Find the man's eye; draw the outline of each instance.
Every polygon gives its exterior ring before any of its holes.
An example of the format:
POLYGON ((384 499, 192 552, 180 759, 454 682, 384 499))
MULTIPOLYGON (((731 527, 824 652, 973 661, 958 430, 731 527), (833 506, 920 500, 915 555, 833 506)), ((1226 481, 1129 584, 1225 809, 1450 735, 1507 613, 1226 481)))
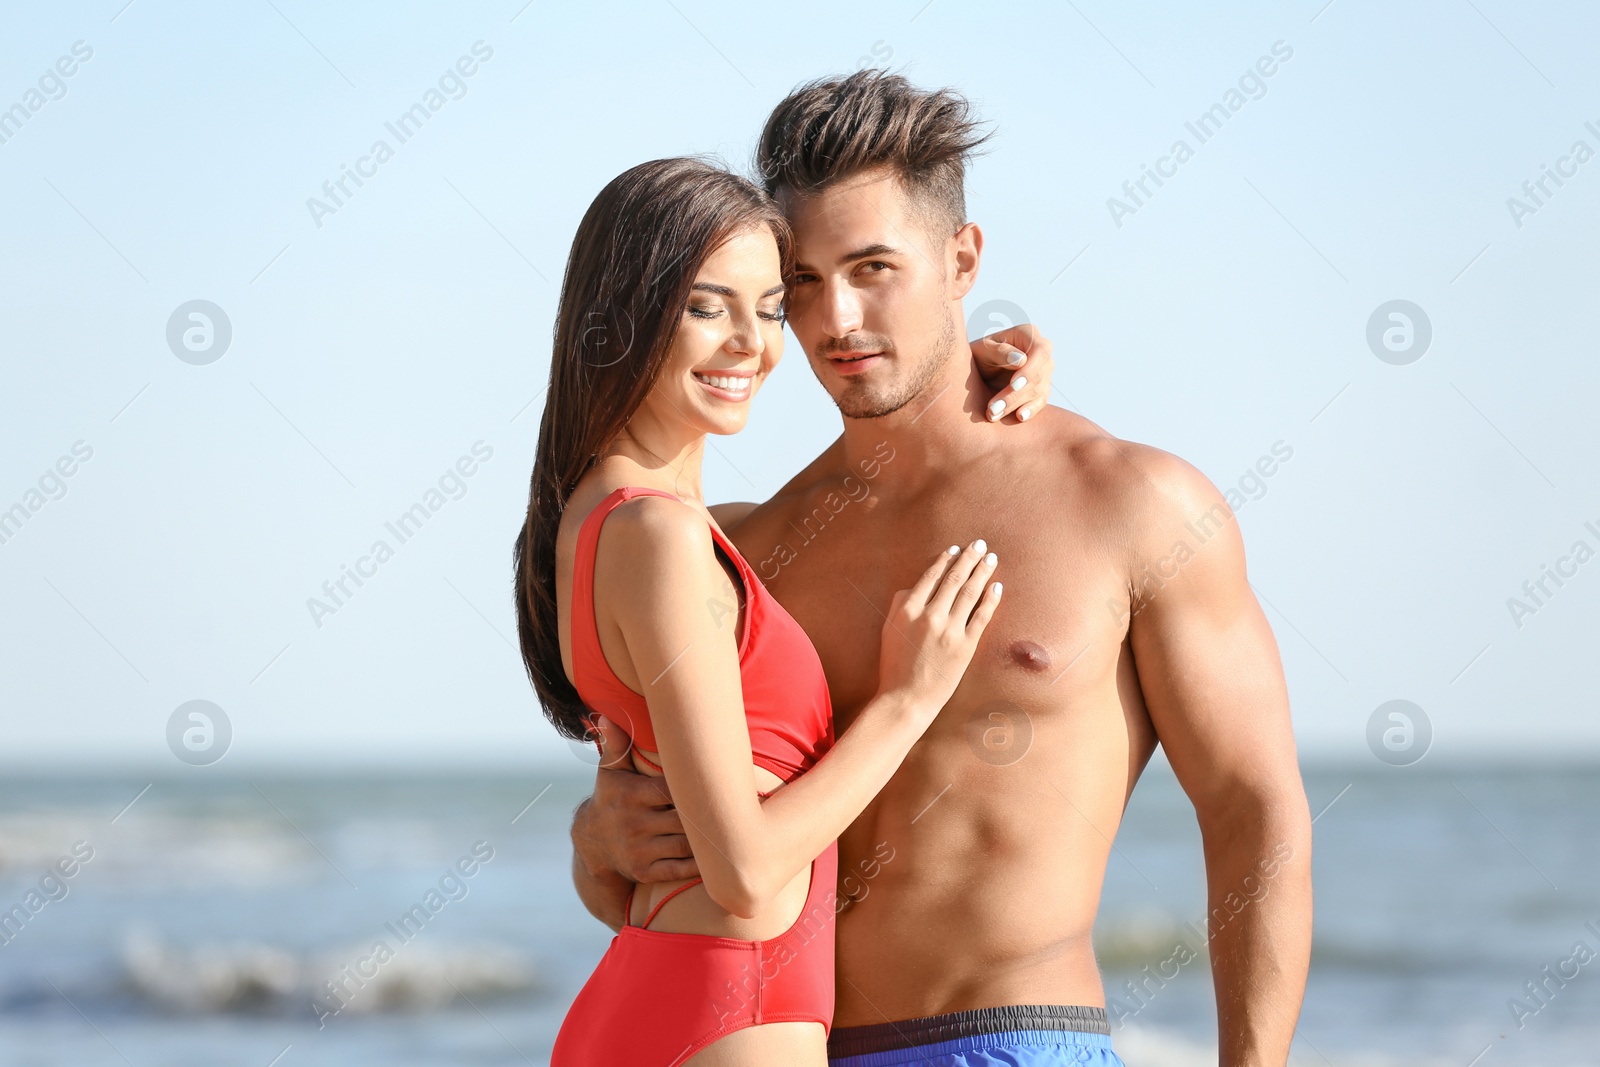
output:
POLYGON ((889 265, 882 261, 871 261, 862 265, 864 270, 870 268, 872 272, 877 272, 889 269, 889 265))
POLYGON ((800 273, 795 276, 793 280, 795 285, 810 283, 817 281, 817 275, 806 273, 800 273))

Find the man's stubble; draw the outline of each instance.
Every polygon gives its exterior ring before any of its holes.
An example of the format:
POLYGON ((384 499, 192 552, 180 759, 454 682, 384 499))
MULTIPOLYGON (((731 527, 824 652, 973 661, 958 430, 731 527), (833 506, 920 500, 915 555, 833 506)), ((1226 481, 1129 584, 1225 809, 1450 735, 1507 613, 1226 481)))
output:
MULTIPOLYGON (((924 394, 939 374, 941 368, 950 357, 956 343, 955 328, 947 309, 941 301, 940 310, 941 331, 932 351, 925 354, 920 363, 911 369, 907 378, 890 384, 885 390, 874 390, 866 383, 847 383, 841 395, 834 398, 837 406, 845 418, 858 419, 878 418, 894 413, 924 394)), ((904 357, 896 353, 896 361, 904 357)))

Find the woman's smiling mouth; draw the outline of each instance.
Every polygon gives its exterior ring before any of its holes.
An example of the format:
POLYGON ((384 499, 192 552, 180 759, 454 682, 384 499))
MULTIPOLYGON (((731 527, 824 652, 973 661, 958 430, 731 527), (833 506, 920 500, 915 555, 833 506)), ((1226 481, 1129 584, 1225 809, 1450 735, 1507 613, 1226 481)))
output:
POLYGON ((691 376, 711 393, 722 398, 736 401, 747 399, 750 395, 754 376, 753 372, 745 374, 715 374, 707 372, 694 371, 691 376))

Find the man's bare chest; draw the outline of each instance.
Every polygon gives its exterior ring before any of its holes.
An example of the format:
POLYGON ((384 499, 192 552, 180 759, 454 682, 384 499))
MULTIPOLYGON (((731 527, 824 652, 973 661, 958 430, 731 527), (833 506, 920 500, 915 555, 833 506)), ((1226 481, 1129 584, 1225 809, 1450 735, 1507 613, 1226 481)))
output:
POLYGON ((1071 505, 1031 495, 997 501, 991 492, 946 487, 939 493, 902 501, 871 493, 835 509, 816 508, 810 499, 785 507, 765 506, 739 526, 733 536, 775 598, 797 620, 815 645, 825 670, 839 727, 846 727, 857 709, 876 693, 884 615, 896 591, 908 587, 947 547, 983 538, 1000 559, 995 578, 1005 584, 1005 596, 980 645, 964 686, 981 685, 993 699, 1034 705, 1059 703, 1114 671, 1127 624, 1128 586, 1112 547, 1092 524, 1073 522, 1071 505))

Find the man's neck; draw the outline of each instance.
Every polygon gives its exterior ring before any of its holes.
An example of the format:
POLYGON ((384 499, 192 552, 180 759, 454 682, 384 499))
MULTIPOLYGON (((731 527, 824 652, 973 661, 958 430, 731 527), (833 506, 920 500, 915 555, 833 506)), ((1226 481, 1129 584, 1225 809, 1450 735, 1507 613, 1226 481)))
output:
POLYGON ((845 418, 842 440, 845 464, 853 470, 863 461, 884 463, 893 476, 878 483, 878 488, 894 495, 915 493, 949 474, 950 470, 994 448, 998 433, 1016 429, 989 422, 983 409, 991 391, 971 361, 952 361, 952 367, 935 378, 921 394, 892 414, 874 418, 845 418), (885 462, 882 454, 886 442, 894 459, 885 462))

